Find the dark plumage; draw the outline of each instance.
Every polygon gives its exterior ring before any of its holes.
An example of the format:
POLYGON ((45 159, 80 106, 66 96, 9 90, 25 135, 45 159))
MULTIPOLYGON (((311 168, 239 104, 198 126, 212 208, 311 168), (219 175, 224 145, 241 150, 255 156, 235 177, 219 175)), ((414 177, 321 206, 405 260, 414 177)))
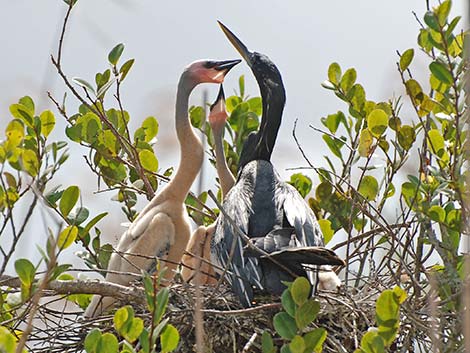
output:
POLYGON ((222 213, 219 217, 211 246, 212 260, 223 268, 228 267, 227 277, 234 292, 245 307, 251 305, 253 298, 253 287, 275 294, 280 294, 285 288, 281 281, 292 281, 295 275, 307 275, 304 264, 316 265, 344 263, 333 252, 319 247, 323 246, 323 238, 315 217, 309 206, 294 187, 282 181, 270 161, 271 156, 281 122, 283 109, 285 104, 285 92, 281 76, 276 66, 267 56, 256 52, 251 52, 224 25, 220 24, 225 34, 247 62, 254 74, 259 85, 262 98, 263 110, 259 131, 250 135, 244 145, 240 158, 239 170, 237 182, 226 196, 223 205, 225 212, 250 239, 251 243, 268 253, 272 253, 275 259, 290 270, 289 272, 269 259, 269 256, 262 256, 246 244, 237 234, 229 220, 222 213))

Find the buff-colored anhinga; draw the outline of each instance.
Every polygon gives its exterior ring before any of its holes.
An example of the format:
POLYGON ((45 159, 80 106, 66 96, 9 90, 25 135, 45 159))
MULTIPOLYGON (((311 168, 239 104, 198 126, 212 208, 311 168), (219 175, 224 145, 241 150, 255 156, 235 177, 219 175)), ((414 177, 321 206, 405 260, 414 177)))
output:
MULTIPOLYGON (((188 252, 183 257, 182 261, 183 265, 182 272, 182 278, 186 281, 195 279, 195 271, 199 271, 198 283, 202 285, 211 285, 217 282, 214 275, 214 270, 210 263, 210 245, 215 228, 215 223, 206 227, 201 225, 191 236, 186 251, 188 252)), ((208 119, 213 133, 216 164, 217 173, 222 192, 222 198, 227 194, 235 183, 235 179, 226 162, 223 144, 223 135, 226 121, 228 116, 225 105, 225 100, 223 86, 221 85, 216 101, 211 106, 208 119)))
POLYGON ((265 55, 250 51, 229 29, 219 22, 222 30, 250 67, 258 83, 262 99, 262 117, 259 130, 249 135, 245 143, 241 154, 237 181, 225 198, 223 207, 227 217, 223 214, 219 216, 211 246, 211 261, 220 268, 228 268, 226 276, 234 292, 244 307, 252 305, 254 288, 273 294, 280 294, 286 288, 282 281, 292 281, 295 276, 312 276, 312 271, 307 271, 309 265, 344 265, 343 261, 330 250, 323 248, 323 237, 313 212, 295 188, 281 180, 270 160, 281 122, 285 101, 285 91, 280 72, 272 61, 265 55), (238 234, 231 221, 250 238, 251 246, 247 245, 238 234), (252 244, 271 256, 266 256, 255 250, 252 244))
MULTIPOLYGON (((180 78, 177 89, 175 113, 175 125, 181 151, 179 166, 173 178, 163 190, 151 200, 121 237, 115 253, 111 256, 105 281, 127 285, 136 278, 128 273, 140 274, 142 270, 150 271, 154 261, 151 257, 156 257, 167 260, 165 279, 169 280, 173 277, 176 264, 180 262, 190 236, 191 229, 184 202, 192 184, 200 170, 204 153, 202 145, 191 125, 188 115, 188 102, 190 94, 199 83, 222 83, 227 72, 242 60, 217 61, 203 60, 192 63, 185 69, 180 78)), ((103 297, 95 295, 85 313, 86 318, 97 316, 110 307, 116 301, 111 297, 103 297)))

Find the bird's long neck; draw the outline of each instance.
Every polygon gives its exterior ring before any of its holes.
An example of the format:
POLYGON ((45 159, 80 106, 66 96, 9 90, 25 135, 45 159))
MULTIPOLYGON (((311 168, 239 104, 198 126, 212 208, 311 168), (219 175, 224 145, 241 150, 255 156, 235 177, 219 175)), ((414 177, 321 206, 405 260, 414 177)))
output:
POLYGON ((285 103, 285 99, 284 88, 282 84, 274 90, 272 89, 267 89, 264 85, 260 84, 263 108, 262 120, 261 120, 259 132, 259 139, 256 148, 257 159, 261 159, 269 161, 276 141, 282 118, 283 111, 285 103))
POLYGON ((223 125, 222 127, 213 129, 215 149, 216 163, 216 167, 222 190, 223 198, 227 194, 235 183, 235 179, 228 166, 226 162, 223 144, 223 134, 224 130, 223 125))
POLYGON ((167 186, 166 190, 172 194, 175 198, 183 203, 192 184, 200 170, 203 160, 203 148, 199 139, 196 135, 191 125, 188 114, 188 103, 189 97, 195 85, 188 80, 184 73, 181 77, 178 85, 176 101, 175 116, 175 123, 177 135, 181 149, 180 156, 180 163, 176 172, 173 178, 167 186))
POLYGON ((270 161, 271 155, 276 141, 282 118, 282 115, 285 103, 285 93, 281 78, 279 78, 279 84, 273 87, 268 87, 264 80, 257 78, 261 93, 263 109, 259 131, 248 137, 244 144, 239 163, 239 173, 245 165, 254 160, 263 160, 270 161))

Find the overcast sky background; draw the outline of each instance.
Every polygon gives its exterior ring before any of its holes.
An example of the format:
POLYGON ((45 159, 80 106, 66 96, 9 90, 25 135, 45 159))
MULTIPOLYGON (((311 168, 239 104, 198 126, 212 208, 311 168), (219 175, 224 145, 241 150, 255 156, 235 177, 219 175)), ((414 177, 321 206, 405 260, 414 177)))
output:
MULTIPOLYGON (((122 59, 135 58, 135 64, 122 89, 123 101, 133 120, 133 126, 138 126, 146 116, 154 115, 160 122, 159 141, 155 148, 162 170, 177 165, 179 152, 174 133, 174 96, 179 75, 188 63, 200 58, 229 59, 240 57, 218 27, 216 20, 221 20, 239 36, 249 48, 267 54, 276 64, 282 73, 287 93, 287 103, 273 161, 283 176, 292 174, 285 169, 306 165, 296 147, 291 134, 294 122, 298 118, 298 137, 310 160, 318 166, 324 165, 322 155, 328 153, 319 133, 310 130, 309 125, 321 127, 320 118, 345 107, 331 92, 321 88, 329 64, 336 60, 343 68, 356 67, 359 81, 365 87, 368 99, 379 101, 404 93, 396 68, 397 52, 416 46, 419 25, 413 17, 414 10, 421 19, 425 11, 425 0, 380 1, 376 0, 345 1, 333 0, 320 2, 308 0, 288 1, 283 0, 230 1, 80 0, 72 12, 64 47, 63 68, 68 77, 80 76, 93 83, 95 72, 107 69, 107 53, 119 42, 126 44, 122 59)), ((46 97, 47 90, 60 99, 66 89, 50 64, 50 54, 56 52, 60 26, 67 8, 62 0, 0 0, 0 123, 2 128, 10 118, 8 106, 28 94, 36 101, 37 111, 52 109, 60 123, 50 139, 65 139, 63 121, 46 97)), ((71 158, 57 181, 65 186, 76 184, 82 187, 84 204, 97 212, 109 211, 111 215, 101 222, 101 227, 115 239, 122 231, 117 224, 125 220, 117 204, 109 202, 111 194, 95 196, 96 179, 86 168, 81 157, 86 151, 71 144, 71 158)), ((226 80, 225 90, 229 93, 236 89, 239 75, 245 74, 248 94, 258 95, 257 83, 245 63, 234 68, 226 80)), ((38 251, 29 244, 44 244, 44 239, 30 239, 22 243, 21 256, 31 257, 38 251)), ((418 53, 412 66, 415 75, 423 77, 427 64, 423 56, 418 53)), ((464 13, 464 1, 454 1, 453 15, 464 13)), ((192 104, 200 104, 203 88, 199 87, 192 96, 192 104)), ((215 98, 217 86, 206 85, 210 102, 215 98)), ((209 187, 214 184, 214 171, 209 171, 204 186, 209 187)), ((72 113, 77 106, 70 93, 67 108, 72 113)), ((38 213, 35 224, 43 218, 38 213)))

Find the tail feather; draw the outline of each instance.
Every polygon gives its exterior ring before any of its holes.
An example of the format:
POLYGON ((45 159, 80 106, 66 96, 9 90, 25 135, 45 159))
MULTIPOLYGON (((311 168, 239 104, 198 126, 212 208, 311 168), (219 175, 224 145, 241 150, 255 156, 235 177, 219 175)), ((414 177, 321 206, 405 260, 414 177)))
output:
POLYGON ((323 247, 302 247, 300 248, 288 248, 282 249, 278 251, 273 252, 265 256, 261 256, 261 258, 265 258, 267 259, 272 258, 281 263, 292 263, 316 265, 333 265, 344 266, 345 262, 340 258, 331 250, 327 249, 323 247))

